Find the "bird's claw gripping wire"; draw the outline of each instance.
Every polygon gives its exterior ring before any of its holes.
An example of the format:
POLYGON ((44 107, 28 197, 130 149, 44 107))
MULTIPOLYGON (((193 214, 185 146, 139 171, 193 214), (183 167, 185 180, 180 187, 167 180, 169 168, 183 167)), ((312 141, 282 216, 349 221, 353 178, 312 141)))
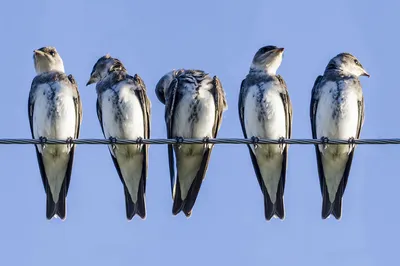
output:
POLYGON ((143 138, 142 137, 138 137, 136 141, 137 147, 139 149, 141 149, 143 145, 143 138))
POLYGON ((251 138, 255 151, 258 147, 259 138, 254 136, 252 136, 251 138))
POLYGON ((278 140, 279 148, 282 155, 284 149, 285 139, 284 137, 280 137, 278 140))
POLYGON ((46 147, 47 138, 45 137, 41 137, 43 136, 39 137, 40 142, 42 150, 44 150, 46 147))
POLYGON ((349 149, 348 154, 348 156, 355 147, 355 139, 354 137, 350 137, 348 141, 349 145, 349 149))
POLYGON ((207 136, 203 138, 203 146, 205 150, 208 146, 209 142, 209 140, 210 138, 207 136))
POLYGON ((112 150, 115 150, 116 148, 116 143, 117 141, 115 137, 109 137, 110 142, 111 144, 112 150))
POLYGON ((66 142, 68 149, 71 149, 73 144, 73 138, 72 137, 68 137, 66 140, 66 142))
POLYGON ((184 140, 183 137, 176 137, 177 147, 179 149, 181 149, 182 144, 184 140))
POLYGON ((329 141, 330 140, 326 137, 322 137, 321 140, 323 149, 325 150, 327 147, 327 145, 329 141))

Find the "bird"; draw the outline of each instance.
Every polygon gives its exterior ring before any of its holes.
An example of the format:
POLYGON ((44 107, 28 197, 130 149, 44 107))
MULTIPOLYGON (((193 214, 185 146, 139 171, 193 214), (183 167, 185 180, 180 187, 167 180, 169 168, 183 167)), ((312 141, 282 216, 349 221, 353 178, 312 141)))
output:
POLYGON ((258 138, 280 139, 281 143, 279 145, 273 144, 247 144, 255 173, 262 192, 264 197, 264 210, 265 218, 268 222, 273 216, 283 220, 285 216, 284 199, 284 193, 286 174, 288 155, 288 145, 281 141, 285 138, 290 138, 292 129, 292 107, 286 84, 283 78, 276 73, 282 61, 284 49, 272 45, 268 45, 260 48, 256 53, 253 58, 250 69, 248 74, 241 84, 238 106, 239 116, 243 134, 246 139, 251 137, 254 141, 258 138))
POLYGON ((161 103, 165 104, 165 119, 168 138, 180 140, 187 138, 200 138, 205 140, 204 144, 180 144, 168 145, 169 168, 170 172, 171 190, 173 201, 172 212, 174 216, 182 211, 188 219, 191 216, 193 208, 199 192, 202 182, 205 177, 213 147, 213 145, 205 141, 211 138, 216 138, 221 125, 223 112, 228 108, 226 96, 218 76, 213 77, 201 70, 189 69, 181 69, 171 71, 164 75, 157 84, 155 90, 157 97, 161 103), (174 153, 176 160, 177 177, 175 177, 174 153))
POLYGON ((364 101, 361 84, 359 78, 361 76, 371 77, 356 57, 349 53, 340 53, 330 60, 323 75, 319 75, 315 80, 311 95, 310 108, 310 116, 312 135, 314 139, 321 139, 323 143, 315 146, 320 186, 323 199, 321 215, 323 219, 329 218, 331 214, 339 221, 342 215, 342 198, 347 184, 353 158, 355 147, 353 140, 359 137, 364 121, 364 101), (330 145, 325 143, 330 139, 349 139, 349 145, 330 145))
POLYGON ((146 189, 146 183, 148 172, 148 146, 140 143, 141 140, 150 138, 151 103, 148 97, 145 84, 138 74, 130 76, 125 67, 119 59, 113 58, 108 54, 98 59, 94 66, 86 86, 96 83, 97 99, 96 105, 98 118, 104 137, 109 139, 113 142, 117 139, 136 139, 139 144, 125 144, 121 145, 113 143, 108 146, 111 157, 124 188, 126 212, 127 219, 130 220, 137 214, 141 219, 146 219, 146 201, 145 197, 146 189))
POLYGON ((73 76, 65 74, 63 61, 60 56, 55 47, 48 46, 34 50, 33 56, 36 75, 32 82, 28 102, 28 113, 32 138, 41 140, 41 144, 35 145, 36 153, 41 176, 47 198, 46 201, 46 216, 50 221, 53 217, 57 217, 62 220, 66 220, 66 199, 70 182, 74 158, 75 146, 71 141, 79 137, 82 115, 82 106, 77 84, 73 76), (46 138, 66 140, 66 144, 46 145, 46 138))

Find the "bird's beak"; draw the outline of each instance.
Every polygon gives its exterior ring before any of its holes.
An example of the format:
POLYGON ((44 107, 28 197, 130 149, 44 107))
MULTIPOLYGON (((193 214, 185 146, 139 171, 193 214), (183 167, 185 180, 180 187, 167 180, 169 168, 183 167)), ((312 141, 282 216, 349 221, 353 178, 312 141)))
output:
POLYGON ((279 48, 275 49, 276 53, 283 53, 284 49, 285 48, 279 48))
POLYGON ((369 78, 370 76, 370 74, 364 70, 364 74, 363 72, 362 76, 365 76, 369 78))
POLYGON ((39 50, 35 50, 33 51, 35 55, 39 55, 43 56, 44 54, 44 52, 39 50))
POLYGON ((91 77, 87 83, 86 82, 86 86, 87 86, 96 82, 95 78, 92 76, 91 77))

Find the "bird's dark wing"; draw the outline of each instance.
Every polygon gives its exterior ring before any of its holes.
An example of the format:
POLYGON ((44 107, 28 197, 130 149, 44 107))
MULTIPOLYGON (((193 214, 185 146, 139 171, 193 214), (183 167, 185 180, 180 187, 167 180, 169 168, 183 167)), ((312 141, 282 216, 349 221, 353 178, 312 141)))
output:
MULTIPOLYGON (((280 83, 281 87, 283 91, 280 95, 281 97, 285 112, 286 124, 286 138, 291 138, 292 132, 292 106, 289 94, 287 88, 287 86, 283 78, 279 75, 277 75, 277 77, 280 83)), ((277 192, 277 199, 279 199, 283 197, 284 190, 286 177, 287 159, 288 157, 288 149, 289 145, 287 143, 283 152, 283 157, 281 174, 280 185, 277 192)))
MULTIPOLYGON (((174 115, 176 106, 179 102, 182 96, 180 94, 178 90, 178 86, 179 86, 177 77, 172 82, 167 92, 168 94, 168 99, 165 103, 165 118, 167 129, 167 135, 168 139, 173 138, 172 129, 173 131, 174 115)), ((174 161, 173 146, 172 144, 168 144, 168 151, 169 165, 170 175, 171 189, 171 193, 172 197, 174 197, 173 193, 176 180, 175 179, 174 161)))
MULTIPOLYGON (((362 126, 363 126, 364 120, 364 100, 362 95, 360 99, 358 102, 358 123, 357 128, 356 139, 359 139, 362 126)), ((347 183, 351 165, 354 151, 354 147, 353 150, 350 152, 348 161, 346 165, 345 171, 343 177, 343 189, 342 187, 343 192, 343 194, 347 184, 347 183)))
POLYGON ((285 81, 283 79, 279 74, 277 77, 280 83, 283 90, 283 91, 281 94, 282 101, 284 105, 286 121, 286 130, 287 134, 286 138, 291 138, 292 132, 292 106, 291 102, 285 81))
POLYGON ((358 102, 358 121, 357 134, 356 138, 359 139, 361 131, 361 129, 364 123, 364 99, 362 95, 361 98, 358 102))
POLYGON ((78 88, 77 84, 73 76, 69 74, 68 78, 70 81, 73 87, 73 93, 75 109, 76 121, 75 134, 74 138, 79 138, 80 132, 80 128, 82 120, 83 114, 82 109, 82 105, 78 88))
POLYGON ((245 127, 244 116, 244 102, 247 95, 248 89, 246 85, 245 87, 245 80, 246 79, 242 80, 241 84, 239 97, 238 106, 239 117, 244 138, 248 138, 245 127))
POLYGON ((213 137, 216 138, 221 125, 223 111, 227 109, 228 105, 227 104, 225 93, 223 89, 220 81, 218 77, 214 75, 212 83, 213 84, 213 88, 211 91, 214 97, 215 105, 215 121, 213 129, 213 137))
POLYGON ((102 132, 105 137, 104 130, 102 120, 102 112, 100 99, 98 98, 96 102, 96 109, 98 118, 102 131, 102 132))
MULTIPOLYGON (((318 76, 314 83, 314 84, 311 95, 310 110, 310 119, 313 139, 317 139, 316 124, 316 114, 319 101, 319 94, 320 84, 323 78, 323 76, 319 75, 321 76, 318 76)), ((316 153, 318 169, 320 184, 321 193, 323 193, 323 190, 325 185, 325 181, 322 163, 321 156, 318 146, 319 145, 315 145, 315 149, 316 153)))
MULTIPOLYGON (((33 139, 35 138, 33 130, 33 118, 34 110, 36 95, 37 86, 39 81, 39 77, 37 75, 32 82, 31 89, 29 94, 28 103, 28 113, 30 125, 31 133, 33 139)), ((48 186, 47 178, 44 167, 42 156, 38 149, 36 145, 35 144, 35 149, 37 157, 40 172, 42 180, 43 185, 46 193, 47 193, 49 187, 48 186)))
MULTIPOLYGON (((246 79, 244 79, 241 84, 239 99, 238 108, 239 113, 239 117, 244 138, 254 137, 252 136, 247 136, 245 125, 244 117, 245 107, 245 101, 248 91, 248 87, 246 83, 246 79)), ((260 188, 264 195, 268 192, 263 181, 256 157, 253 152, 250 145, 247 145, 251 159, 254 170, 259 184, 260 188)))
MULTIPOLYGON (((83 113, 82 112, 82 105, 79 92, 78 90, 78 86, 73 76, 69 74, 68 78, 71 83, 73 92, 73 98, 75 110, 75 134, 72 138, 78 139, 80 134, 80 128, 82 120, 83 113)), ((64 182, 65 182, 65 196, 67 195, 69 187, 71 174, 72 170, 73 161, 74 157, 74 153, 76 145, 72 145, 70 153, 70 158, 68 163, 67 170, 64 182)), ((60 190, 63 191, 63 188, 60 190)))
MULTIPOLYGON (((144 138, 149 140, 150 136, 150 132, 151 110, 151 103, 147 95, 146 87, 143 81, 137 73, 133 78, 134 82, 135 82, 136 88, 135 92, 136 96, 139 100, 143 114, 144 128, 145 132, 144 133, 144 138)), ((146 215, 145 200, 146 185, 148 166, 148 145, 143 145, 142 150, 143 158, 141 179, 139 184, 138 195, 138 200, 136 204, 136 211, 141 218, 144 219, 146 215)))
POLYGON ((137 88, 135 91, 136 95, 140 101, 141 107, 143 111, 143 117, 145 124, 145 138, 150 138, 150 130, 151 110, 151 103, 147 95, 147 92, 146 87, 143 81, 140 77, 140 76, 136 74, 133 79, 136 83, 137 88))

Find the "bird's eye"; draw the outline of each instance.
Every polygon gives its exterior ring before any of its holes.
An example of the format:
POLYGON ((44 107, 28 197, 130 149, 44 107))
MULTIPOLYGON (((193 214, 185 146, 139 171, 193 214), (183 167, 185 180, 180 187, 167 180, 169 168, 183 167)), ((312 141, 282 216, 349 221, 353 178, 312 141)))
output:
POLYGON ((55 55, 55 51, 50 51, 50 55, 54 57, 55 55))
POLYGON ((356 59, 355 58, 354 63, 359 66, 361 65, 359 61, 356 59))

